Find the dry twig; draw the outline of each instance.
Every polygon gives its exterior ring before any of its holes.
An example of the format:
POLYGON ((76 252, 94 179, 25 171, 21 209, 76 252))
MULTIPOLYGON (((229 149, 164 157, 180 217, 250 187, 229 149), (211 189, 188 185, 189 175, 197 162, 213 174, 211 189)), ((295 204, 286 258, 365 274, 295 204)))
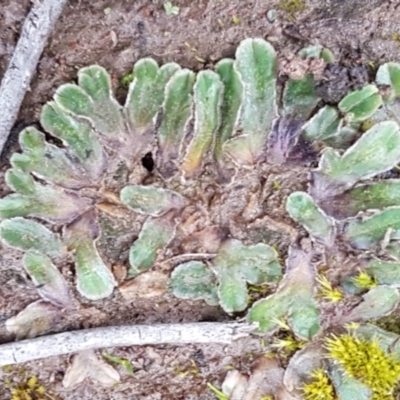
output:
POLYGON ((21 35, 9 64, 8 68, 3 77, 0 88, 0 155, 3 149, 11 129, 15 122, 22 102, 36 68, 38 62, 43 50, 48 37, 52 31, 56 21, 61 13, 68 0, 41 0, 34 3, 23 25, 21 35))
POLYGON ((0 366, 21 363, 47 357, 79 352, 90 349, 139 345, 209 343, 230 343, 238 339, 249 336, 255 327, 246 323, 230 322, 225 323, 216 322, 214 323, 157 324, 151 325, 119 326, 89 329, 62 333, 0 345, 0 366))

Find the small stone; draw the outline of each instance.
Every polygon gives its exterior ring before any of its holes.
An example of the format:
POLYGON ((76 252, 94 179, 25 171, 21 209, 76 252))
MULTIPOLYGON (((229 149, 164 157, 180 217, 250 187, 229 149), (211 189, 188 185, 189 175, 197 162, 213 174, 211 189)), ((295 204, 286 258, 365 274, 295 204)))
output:
POLYGON ((272 9, 268 11, 266 15, 267 16, 267 20, 271 23, 274 23, 276 20, 277 15, 276 10, 272 9))

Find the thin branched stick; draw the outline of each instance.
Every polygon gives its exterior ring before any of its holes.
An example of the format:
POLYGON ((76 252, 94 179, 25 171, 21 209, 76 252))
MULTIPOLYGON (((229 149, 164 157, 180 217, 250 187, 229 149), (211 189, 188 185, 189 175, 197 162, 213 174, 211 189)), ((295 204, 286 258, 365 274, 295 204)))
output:
POLYGON ((42 53, 48 37, 52 31, 55 24, 65 5, 68 0, 41 0, 34 3, 23 25, 21 35, 9 64, 8 68, 3 77, 0 88, 0 154, 1 154, 11 129, 15 122, 22 102, 30 83, 40 57, 42 53))
POLYGON ((255 327, 246 323, 232 322, 225 323, 217 322, 213 323, 158 324, 150 325, 118 326, 81 330, 61 333, 0 345, 0 366, 15 364, 48 357, 74 353, 90 349, 139 345, 176 344, 213 343, 231 343, 238 339, 249 336, 255 327))

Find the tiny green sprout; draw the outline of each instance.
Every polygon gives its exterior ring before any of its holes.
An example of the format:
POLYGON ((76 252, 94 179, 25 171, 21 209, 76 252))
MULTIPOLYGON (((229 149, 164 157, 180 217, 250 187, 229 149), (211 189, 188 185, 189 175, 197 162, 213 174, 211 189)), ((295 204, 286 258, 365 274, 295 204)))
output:
POLYGON ((127 372, 127 373, 133 377, 134 377, 134 372, 131 364, 128 360, 124 358, 120 358, 116 356, 103 352, 102 354, 106 359, 110 361, 118 364, 123 366, 127 372))
POLYGON ((229 399, 225 394, 210 383, 207 383, 207 387, 217 396, 218 400, 229 400, 229 399))
POLYGON ((120 83, 123 87, 128 88, 131 82, 132 82, 134 78, 134 74, 133 71, 122 76, 120 80, 120 83))
POLYGON ((358 275, 352 278, 352 280, 356 286, 360 288, 367 289, 371 289, 377 286, 377 283, 374 278, 369 275, 365 272, 364 271, 360 271, 358 275))
POLYGON ((305 400, 335 400, 336 398, 333 387, 328 376, 323 368, 318 368, 310 374, 313 381, 303 386, 302 390, 303 390, 305 400))
POLYGON ((327 300, 333 303, 337 303, 343 299, 343 295, 341 291, 337 289, 334 289, 331 284, 325 276, 321 275, 319 275, 316 280, 320 285, 320 293, 323 299, 327 300))
POLYGON ((173 5, 172 2, 168 1, 167 0, 164 4, 164 8, 166 13, 166 15, 170 16, 173 15, 178 15, 179 13, 179 7, 173 5))
POLYGON ((380 347, 379 343, 376 339, 371 341, 360 338, 356 338, 354 335, 346 334, 338 337, 336 336, 326 339, 326 347, 330 357, 339 363, 349 377, 356 379, 370 388, 373 394, 372 400, 389 399, 395 386, 400 381, 400 363, 394 359, 392 355, 388 354, 380 347))
POLYGON ((281 187, 281 185, 279 181, 273 181, 272 185, 272 189, 275 190, 279 190, 281 187))

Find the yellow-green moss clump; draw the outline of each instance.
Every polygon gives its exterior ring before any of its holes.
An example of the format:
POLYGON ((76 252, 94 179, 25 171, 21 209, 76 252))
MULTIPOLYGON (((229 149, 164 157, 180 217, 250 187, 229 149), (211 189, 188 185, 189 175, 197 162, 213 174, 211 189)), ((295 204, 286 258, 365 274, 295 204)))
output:
POLYGON ((299 13, 305 10, 306 8, 306 4, 305 0, 281 0, 278 5, 278 8, 283 11, 284 11, 289 14, 290 19, 295 19, 295 14, 299 13))
MULTIPOLYGON (((373 394, 372 400, 394 399, 392 396, 395 385, 400 381, 400 363, 395 360, 391 355, 386 353, 379 345, 378 340, 369 341, 357 338, 352 335, 347 334, 338 337, 334 337, 326 340, 326 346, 330 357, 339 363, 349 376, 358 380, 370 388, 373 394)), ((306 400, 315 399, 311 397, 306 400)))
POLYGON ((46 391, 43 385, 40 384, 36 376, 32 376, 25 381, 13 387, 13 384, 10 382, 6 382, 6 385, 10 387, 11 394, 12 396, 11 400, 47 400, 52 397, 50 397, 45 393, 46 391))
POLYGON ((326 372, 321 367, 312 373, 311 376, 314 379, 310 383, 305 385, 303 388, 304 398, 307 400, 335 400, 336 398, 334 393, 334 389, 326 372))

